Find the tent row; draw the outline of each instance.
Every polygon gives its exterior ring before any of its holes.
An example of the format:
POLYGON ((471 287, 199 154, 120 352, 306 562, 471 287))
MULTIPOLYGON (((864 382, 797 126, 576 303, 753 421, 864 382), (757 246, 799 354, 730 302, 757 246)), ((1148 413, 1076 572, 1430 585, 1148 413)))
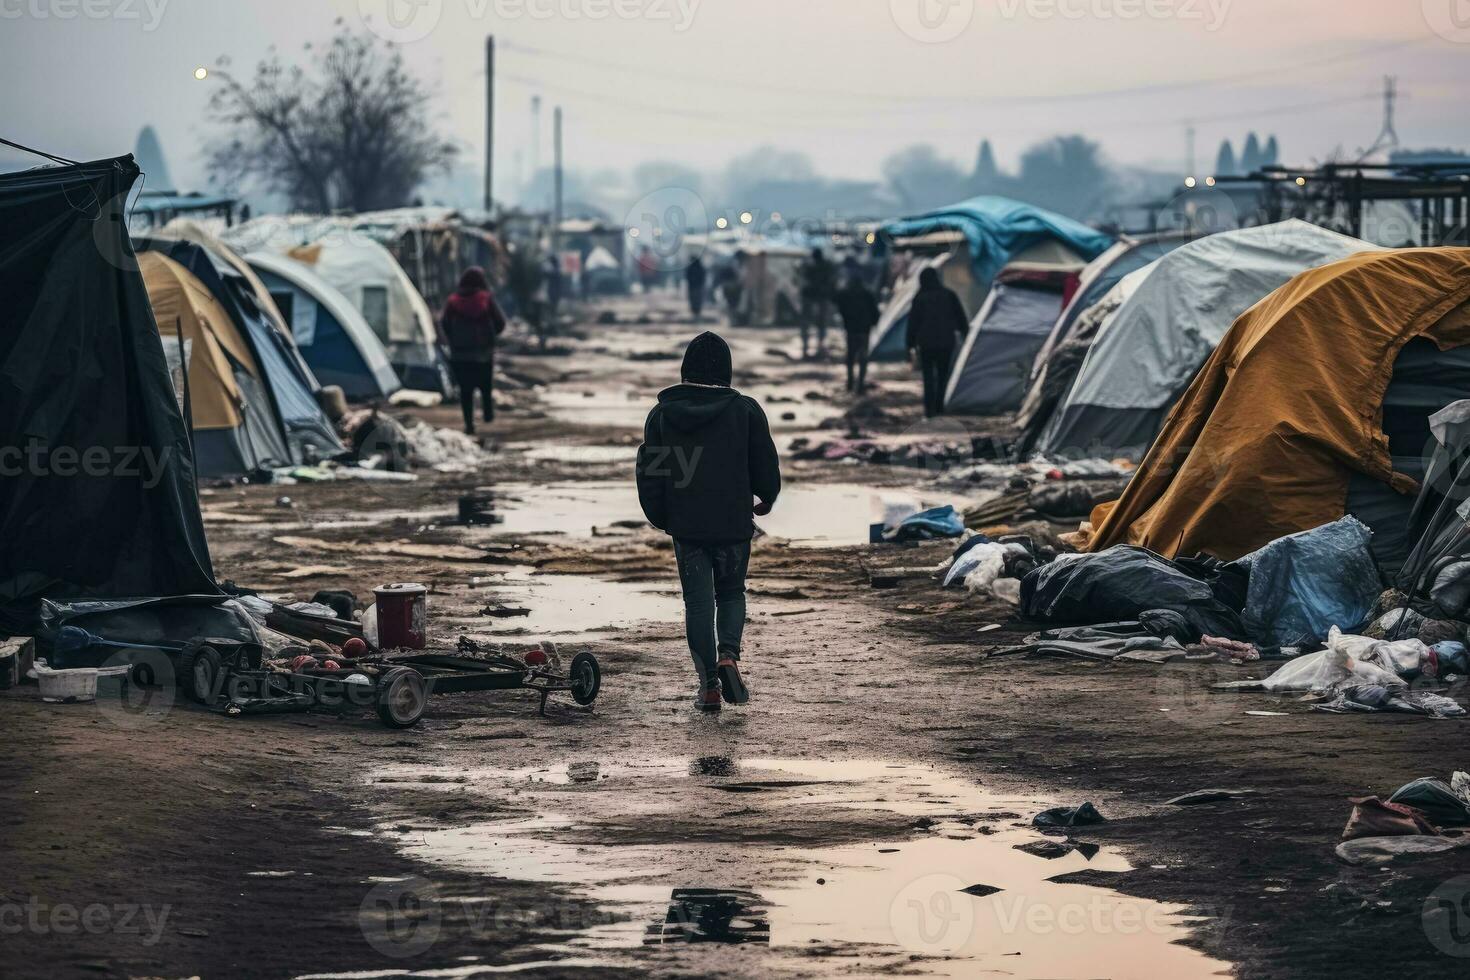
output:
POLYGON ((872 340, 871 355, 880 360, 903 357, 908 313, 924 269, 937 269, 971 316, 969 331, 955 358, 945 392, 945 413, 975 416, 1016 415, 1022 452, 1056 458, 1141 456, 1155 438, 1169 412, 1236 318, 1297 274, 1376 246, 1297 219, 1191 239, 1181 233, 1110 238, 1058 215, 1000 199, 983 198, 885 227, 897 250, 908 257, 908 272, 896 285, 872 340))
POLYGON ((345 364, 340 336, 345 334, 359 350, 351 359, 362 398, 390 395, 375 369, 376 351, 366 351, 357 339, 363 325, 383 350, 399 384, 388 385, 449 396, 453 385, 439 345, 435 316, 416 285, 382 239, 405 251, 418 255, 421 274, 436 284, 443 275, 442 261, 431 261, 422 238, 404 229, 408 218, 398 215, 379 220, 371 215, 347 219, 294 216, 263 216, 222 232, 220 236, 270 281, 272 291, 288 309, 281 310, 308 362, 313 360, 312 348, 325 309, 329 330, 322 339, 330 345, 322 359, 330 363, 330 371, 341 371, 345 364))

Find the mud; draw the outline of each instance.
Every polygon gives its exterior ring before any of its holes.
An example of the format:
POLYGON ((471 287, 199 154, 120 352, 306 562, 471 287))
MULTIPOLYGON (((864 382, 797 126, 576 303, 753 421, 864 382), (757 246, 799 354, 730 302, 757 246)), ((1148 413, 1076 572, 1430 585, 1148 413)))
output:
MULTIPOLYGON (((427 583, 433 641, 450 647, 462 636, 515 651, 553 640, 562 654, 592 649, 604 663, 603 693, 592 712, 514 692, 437 697, 420 727, 397 733, 353 713, 226 720, 149 692, 150 704, 41 705, 30 688, 0 693, 7 759, 0 767, 0 817, 6 826, 0 907, 46 909, 0 942, 0 974, 11 976, 729 976, 1302 977, 1463 976, 1465 946, 1422 914, 1434 889, 1470 870, 1465 851, 1370 868, 1348 868, 1331 853, 1354 797, 1464 764, 1465 728, 1420 719, 1315 715, 1287 699, 1210 694, 1209 682, 1248 676, 1247 668, 1146 668, 986 656, 1026 632, 1006 608, 916 580, 874 591, 870 571, 938 565, 948 546, 865 545, 886 499, 922 505, 963 501, 927 471, 824 461, 785 464, 790 490, 753 548, 746 664, 753 703, 709 718, 691 711, 693 687, 669 542, 637 522, 630 470, 644 410, 677 373, 676 354, 694 326, 589 326, 564 357, 507 354, 501 417, 489 434, 490 461, 476 473, 423 475, 413 484, 332 483, 209 489, 201 500, 218 575, 273 594, 348 588, 362 597, 387 580, 427 583), (156 934, 78 925, 57 909, 167 911, 156 934), (1046 837, 1029 824, 1040 809, 1092 801, 1108 822, 1046 837), (1234 799, 1181 809, 1164 801, 1214 785, 1254 790, 1234 799), (465 496, 493 521, 461 520, 465 496)), ((835 434, 815 427, 852 407, 836 363, 800 364, 792 332, 729 330, 742 383, 766 393, 783 440, 835 434)), ((887 441, 933 437, 916 417, 917 385, 901 365, 874 371, 887 441)), ((457 411, 448 406, 411 413, 453 427, 457 411)))

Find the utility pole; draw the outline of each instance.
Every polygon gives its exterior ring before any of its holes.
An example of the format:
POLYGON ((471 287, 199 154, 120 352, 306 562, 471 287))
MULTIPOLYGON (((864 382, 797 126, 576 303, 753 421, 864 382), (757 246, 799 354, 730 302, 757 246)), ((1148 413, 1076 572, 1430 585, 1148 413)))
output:
MULTIPOLYGON (((541 145, 541 96, 533 95, 530 102, 531 114, 530 181, 528 188, 534 188, 542 168, 541 145)), ((541 208, 543 201, 537 193, 530 202, 535 208, 541 208)))
POLYGON ((1366 160, 1369 156, 1384 151, 1390 152, 1399 148, 1400 142, 1395 126, 1396 101, 1398 96, 1396 76, 1385 76, 1383 80, 1383 121, 1379 135, 1368 149, 1363 151, 1360 160, 1366 160))
POLYGON ((1191 123, 1186 126, 1185 134, 1186 140, 1186 176, 1196 176, 1196 162, 1195 143, 1196 131, 1194 125, 1191 123))
POLYGON ((493 207, 495 130, 495 37, 491 35, 486 38, 486 131, 484 190, 484 208, 488 214, 493 207))
POLYGON ((560 238, 563 219, 563 196, 564 180, 563 157, 563 109, 558 105, 554 111, 554 205, 552 243, 555 256, 558 263, 560 262, 560 238))

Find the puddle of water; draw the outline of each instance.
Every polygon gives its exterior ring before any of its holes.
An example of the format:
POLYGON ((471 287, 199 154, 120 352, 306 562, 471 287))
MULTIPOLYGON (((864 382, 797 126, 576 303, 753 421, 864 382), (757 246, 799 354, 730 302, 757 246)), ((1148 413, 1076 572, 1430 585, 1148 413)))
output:
MULTIPOLYGON (((957 500, 900 489, 877 488, 856 484, 787 484, 772 515, 756 518, 756 524, 771 536, 784 539, 799 547, 833 547, 868 543, 869 524, 957 500)), ((493 526, 495 534, 591 536, 593 528, 606 529, 621 521, 644 521, 632 480, 624 482, 550 484, 540 487, 524 484, 504 485, 496 489, 495 513, 501 521, 493 526)))
MULTIPOLYGON (((595 780, 578 780, 576 765, 539 769, 472 769, 459 787, 541 815, 418 832, 397 841, 411 857, 491 876, 574 886, 610 913, 566 944, 567 950, 599 952, 692 941, 769 945, 772 955, 796 957, 816 944, 861 946, 867 967, 887 959, 929 976, 975 976, 980 970, 1035 977, 1207 977, 1226 967, 1176 943, 1190 929, 1181 907, 1133 899, 1100 887, 1050 880, 1073 871, 1126 872, 1130 865, 1111 850, 1075 851, 1051 861, 1014 848, 1040 836, 1017 820, 1047 807, 1044 801, 1002 796, 930 767, 874 762, 711 758, 598 764, 595 780), (875 827, 893 827, 873 815, 886 813, 918 828, 906 838, 874 839, 875 827)), ((428 770, 380 769, 374 780, 428 770)))
POLYGON ((446 620, 446 624, 478 635, 509 636, 525 634, 562 639, 572 635, 589 636, 602 629, 618 629, 658 622, 682 622, 683 604, 676 594, 647 584, 613 582, 590 576, 549 574, 519 568, 499 576, 477 577, 476 585, 493 589, 494 606, 522 608, 530 611, 524 616, 446 620))
POLYGON ((541 391, 541 397, 551 416, 565 422, 634 428, 641 430, 656 399, 650 394, 629 389, 606 389, 561 386, 541 391))
POLYGON ((893 513, 908 514, 954 500, 931 500, 914 492, 895 489, 882 489, 852 484, 790 485, 783 490, 773 514, 757 519, 757 524, 770 535, 787 539, 797 547, 828 547, 866 544, 869 540, 869 525, 883 521, 893 513))

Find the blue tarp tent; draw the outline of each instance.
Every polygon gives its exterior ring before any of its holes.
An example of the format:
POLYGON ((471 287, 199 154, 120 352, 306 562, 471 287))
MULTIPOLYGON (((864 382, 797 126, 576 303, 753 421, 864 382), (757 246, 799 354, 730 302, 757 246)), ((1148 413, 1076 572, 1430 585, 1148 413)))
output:
MULTIPOLYGON (((1064 216, 1027 204, 1002 197, 980 196, 964 202, 886 224, 880 231, 891 239, 915 239, 945 233, 959 236, 968 252, 970 288, 961 292, 969 315, 974 316, 998 273, 1017 255, 1036 246, 1055 241, 1085 261, 1091 261, 1113 244, 1112 237, 1064 216)), ((877 360, 897 359, 903 356, 908 305, 912 300, 912 289, 897 290, 889 305, 902 304, 902 308, 887 308, 872 343, 871 354, 877 360)), ((957 271, 951 262, 941 271, 947 285, 956 286, 950 279, 957 271)))

